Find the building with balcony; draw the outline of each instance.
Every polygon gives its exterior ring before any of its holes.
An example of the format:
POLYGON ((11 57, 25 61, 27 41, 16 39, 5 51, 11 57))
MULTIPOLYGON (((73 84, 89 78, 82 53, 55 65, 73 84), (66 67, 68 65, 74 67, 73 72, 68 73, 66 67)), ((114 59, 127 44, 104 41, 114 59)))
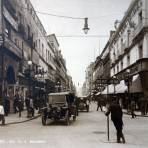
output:
MULTIPOLYGON (((59 50, 55 50, 52 43, 34 9, 30 1, 31 0, 0 0, 0 98, 2 97, 4 89, 9 95, 11 103, 11 109, 12 107, 15 90, 19 88, 24 91, 24 99, 28 89, 33 97, 38 97, 38 93, 47 91, 45 93, 53 92, 55 91, 56 79, 56 75, 59 75, 61 87, 63 90, 66 82, 65 76, 66 78, 66 65, 62 55, 59 50), (30 63, 31 65, 27 64, 30 63)), ((56 42, 57 46, 59 46, 58 42, 56 42)))
POLYGON ((94 64, 92 61, 89 66, 86 68, 85 75, 85 82, 84 82, 82 90, 83 90, 83 95, 87 95, 85 96, 90 95, 91 95, 93 87, 93 74, 94 64))
POLYGON ((69 78, 71 77, 68 77, 66 65, 66 62, 62 54, 60 49, 59 51, 59 44, 57 39, 55 35, 56 34, 52 34, 48 36, 48 38, 54 52, 55 57, 54 58, 54 64, 56 68, 55 71, 55 86, 57 91, 64 91, 70 89, 68 88, 69 84, 69 78))
POLYGON ((128 99, 132 99, 136 100, 139 99, 138 101, 142 100, 143 97, 147 98, 148 94, 148 1, 146 0, 133 0, 130 5, 123 18, 116 30, 115 33, 110 40, 109 49, 110 49, 111 69, 111 77, 115 76, 121 81, 122 85, 123 89, 118 89, 117 90, 117 94, 119 90, 121 91, 119 93, 129 92, 130 96, 128 99), (127 79, 128 77, 128 88, 124 86, 123 87, 124 83, 127 79))

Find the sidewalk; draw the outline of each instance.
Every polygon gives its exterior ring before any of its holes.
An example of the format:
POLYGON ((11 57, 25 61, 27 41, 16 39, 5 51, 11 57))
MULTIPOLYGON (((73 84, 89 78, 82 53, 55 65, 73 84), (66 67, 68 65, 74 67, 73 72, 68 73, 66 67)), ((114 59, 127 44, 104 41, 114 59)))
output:
MULTIPOLYGON (((144 117, 148 117, 148 114, 144 115, 143 114, 142 116, 140 111, 135 111, 133 112, 137 115, 135 116, 144 117)), ((132 115, 131 114, 129 111, 128 113, 126 109, 123 109, 123 113, 128 115, 132 115)))
POLYGON ((15 124, 26 122, 37 118, 41 115, 39 113, 38 115, 38 110, 35 110, 35 113, 33 118, 27 118, 27 111, 25 111, 27 110, 23 111, 21 116, 20 118, 18 113, 14 114, 10 114, 7 116, 5 116, 5 121, 6 125, 15 124))

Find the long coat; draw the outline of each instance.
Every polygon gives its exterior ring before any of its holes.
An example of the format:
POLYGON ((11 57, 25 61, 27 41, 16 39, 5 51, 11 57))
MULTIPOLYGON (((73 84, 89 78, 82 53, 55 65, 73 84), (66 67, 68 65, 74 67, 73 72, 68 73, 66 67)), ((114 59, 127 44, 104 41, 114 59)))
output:
POLYGON ((118 129, 122 129, 123 124, 122 117, 123 115, 122 108, 120 107, 121 106, 115 103, 114 103, 110 105, 107 112, 106 113, 107 117, 111 112, 111 119, 113 122, 117 130, 118 129))

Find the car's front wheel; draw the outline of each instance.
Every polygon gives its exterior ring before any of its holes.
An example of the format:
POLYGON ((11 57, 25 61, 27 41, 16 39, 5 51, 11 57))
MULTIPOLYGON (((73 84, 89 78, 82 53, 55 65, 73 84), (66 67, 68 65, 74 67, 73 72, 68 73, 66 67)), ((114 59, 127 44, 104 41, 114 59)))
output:
POLYGON ((42 116, 42 125, 45 126, 46 124, 46 117, 44 116, 42 116))
POLYGON ((65 117, 65 121, 66 125, 69 125, 69 111, 67 111, 65 117))
POLYGON ((87 107, 87 112, 89 112, 89 104, 87 107))

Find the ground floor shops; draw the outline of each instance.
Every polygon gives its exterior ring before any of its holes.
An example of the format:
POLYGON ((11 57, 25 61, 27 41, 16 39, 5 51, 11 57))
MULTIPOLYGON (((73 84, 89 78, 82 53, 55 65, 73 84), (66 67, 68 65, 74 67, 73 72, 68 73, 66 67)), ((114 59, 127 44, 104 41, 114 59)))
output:
POLYGON ((2 49, 0 49, 0 101, 3 101, 3 103, 8 113, 13 113, 14 111, 14 100, 16 92, 19 91, 19 94, 20 92, 22 98, 23 106, 25 106, 25 100, 29 95, 35 100, 33 101, 38 100, 38 102, 45 102, 46 97, 47 99, 47 95, 49 92, 53 92, 55 91, 55 87, 54 82, 43 80, 42 81, 36 78, 35 77, 35 73, 31 72, 33 71, 28 71, 22 70, 23 68, 21 67, 27 68, 28 65, 24 66, 22 63, 22 61, 21 57, 18 57, 10 52, 6 50, 2 49), (25 73, 28 72, 30 73, 25 73))
POLYGON ((116 76, 120 81, 120 83, 115 85, 111 84, 107 86, 106 87, 102 92, 96 94, 98 95, 102 95, 103 98, 110 100, 116 96, 118 99, 121 106, 129 111, 131 110, 131 105, 134 101, 135 106, 135 110, 137 110, 141 111, 141 114, 146 114, 148 111, 148 59, 144 59, 140 61, 137 61, 137 63, 129 68, 129 73, 128 73, 125 71, 124 71, 116 76))

